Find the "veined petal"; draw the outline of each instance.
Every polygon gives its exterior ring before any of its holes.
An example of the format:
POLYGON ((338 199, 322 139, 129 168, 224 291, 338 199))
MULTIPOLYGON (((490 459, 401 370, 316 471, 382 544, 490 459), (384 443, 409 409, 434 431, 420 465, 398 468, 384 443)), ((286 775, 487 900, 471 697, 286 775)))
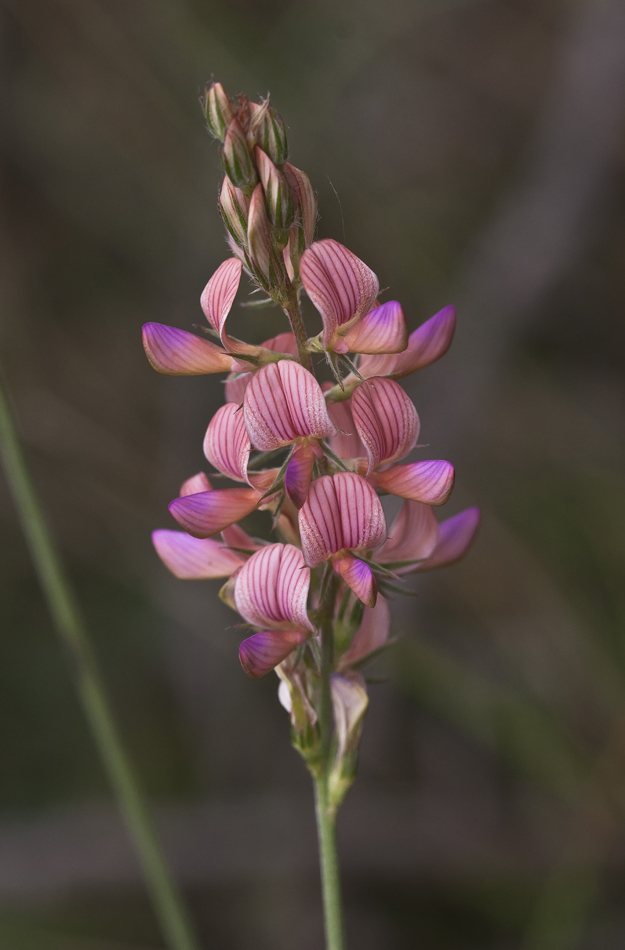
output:
POLYGON ((375 606, 377 595, 377 585, 371 568, 365 562, 358 559, 348 552, 343 552, 332 557, 332 564, 334 569, 362 602, 369 607, 375 606))
POLYGON ((289 630, 278 631, 272 630, 255 634, 241 643, 239 650, 239 659, 244 670, 250 678, 255 679, 261 678, 273 669, 287 657, 293 650, 307 639, 307 634, 301 631, 289 630))
POLYGON ((205 435, 203 447, 204 453, 208 461, 221 472, 236 481, 248 481, 247 470, 251 447, 245 424, 243 413, 234 402, 228 402, 217 411, 210 422, 205 435))
POLYGON ((379 286, 377 277, 361 260, 344 246, 332 239, 314 242, 303 254, 300 263, 300 274, 307 294, 321 315, 324 324, 323 344, 326 348, 334 343, 337 330, 357 320, 372 309, 378 294, 379 286))
POLYGON ((200 300, 203 311, 208 321, 219 334, 222 344, 229 353, 246 353, 255 354, 258 348, 234 339, 227 334, 225 327, 227 317, 231 309, 239 286, 242 268, 242 263, 240 259, 234 257, 228 259, 221 264, 210 279, 203 291, 200 300))
MULTIPOLYGON (((409 500, 406 500, 389 531, 389 538, 376 554, 376 559, 382 563, 423 560, 429 557, 435 549, 438 539, 438 524, 432 508, 428 505, 409 500)), ((411 572, 415 566, 408 566, 404 568, 395 568, 397 573, 411 572)))
POLYGON ((235 589, 235 600, 238 611, 247 622, 264 629, 280 629, 295 628, 310 631, 314 629, 307 615, 307 601, 310 582, 310 569, 305 566, 302 551, 290 544, 273 544, 262 548, 249 559, 237 577, 235 589))
POLYGON ((439 360, 448 350, 453 338, 456 322, 456 314, 454 306, 447 306, 419 327, 410 335, 407 348, 400 354, 393 356, 364 356, 360 363, 359 371, 364 377, 379 376, 390 376, 396 380, 439 360))
POLYGON ((197 493, 175 499, 169 504, 169 511, 175 519, 187 532, 195 537, 202 538, 215 534, 254 511, 257 507, 261 497, 261 493, 251 488, 231 488, 197 493))
POLYGON ((299 514, 299 524, 304 555, 307 565, 314 567, 342 549, 361 550, 371 550, 379 546, 386 538, 386 525, 381 504, 373 488, 361 477, 354 473, 342 472, 332 476, 323 476, 312 482, 308 497, 299 514))
POLYGON ((389 637, 391 620, 388 602, 382 595, 378 594, 377 602, 373 608, 366 607, 363 614, 363 619, 360 627, 356 633, 349 648, 340 659, 339 668, 342 671, 378 650, 385 645, 389 637))
POLYGON ((443 460, 430 460, 395 466, 386 471, 374 473, 371 478, 378 487, 392 494, 427 504, 436 506, 444 504, 448 499, 453 487, 455 474, 452 464, 443 460))
POLYGON ((229 375, 225 382, 225 386, 224 393, 226 402, 235 404, 239 407, 243 402, 244 395, 248 384, 252 377, 252 371, 245 373, 233 373, 229 375))
POLYGON ((389 301, 365 314, 355 325, 350 328, 344 338, 349 351, 362 354, 395 354, 404 351, 408 344, 408 332, 403 309, 397 301, 389 301))
POLYGON ((473 541, 480 523, 481 513, 478 508, 470 508, 443 522, 439 526, 439 540, 430 557, 414 568, 415 571, 422 572, 453 564, 462 558, 466 553, 473 541))
POLYGON ((181 497, 188 495, 196 494, 200 492, 204 492, 212 490, 209 480, 203 472, 200 472, 184 481, 181 487, 179 493, 181 497))
POLYGON ((264 366, 256 372, 246 389, 244 403, 245 422, 251 441, 256 448, 265 451, 274 449, 288 444, 300 437, 309 436, 322 439, 335 431, 329 418, 323 393, 314 376, 298 363, 292 360, 283 360, 264 366))
POLYGON ((148 323, 143 326, 143 343, 146 354, 152 367, 162 374, 178 376, 191 375, 199 375, 230 371, 232 367, 232 358, 222 348, 187 331, 156 323, 148 323))
POLYGON ((310 446, 300 446, 293 454, 288 464, 285 476, 285 485, 287 496, 299 510, 306 500, 312 476, 316 453, 310 446))
POLYGON ((183 532, 162 529, 152 532, 152 541, 159 556, 165 565, 177 578, 195 580, 229 577, 245 563, 244 557, 230 550, 223 544, 209 538, 199 539, 183 532))
POLYGON ((354 422, 360 438, 365 446, 369 461, 367 475, 381 464, 402 458, 415 446, 419 431, 419 419, 413 403, 401 387, 392 380, 379 377, 375 377, 361 384, 355 391, 351 399, 354 422))

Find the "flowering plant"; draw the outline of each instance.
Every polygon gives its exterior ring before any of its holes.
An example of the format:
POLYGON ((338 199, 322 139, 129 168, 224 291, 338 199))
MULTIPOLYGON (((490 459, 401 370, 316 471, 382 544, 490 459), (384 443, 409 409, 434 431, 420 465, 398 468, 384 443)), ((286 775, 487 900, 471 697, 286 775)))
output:
POLYGON ((334 832, 336 812, 355 778, 359 741, 369 697, 361 667, 389 643, 389 595, 401 591, 403 576, 452 564, 464 555, 478 527, 479 510, 471 508, 439 524, 433 510, 448 500, 455 479, 452 464, 442 460, 403 461, 417 445, 420 423, 413 403, 397 381, 445 355, 456 327, 454 307, 444 308, 409 335, 402 307, 397 301, 378 302, 379 279, 356 255, 333 239, 316 240, 317 201, 308 176, 289 162, 285 125, 269 101, 232 100, 219 83, 211 83, 201 100, 210 132, 220 141, 224 178, 218 203, 231 253, 211 277, 200 299, 213 341, 178 328, 151 323, 144 326, 143 341, 149 361, 157 371, 174 376, 226 372, 225 403, 208 424, 203 453, 216 471, 237 486, 215 489, 204 472, 187 479, 168 509, 184 531, 156 530, 153 545, 166 566, 181 579, 227 578, 220 594, 253 631, 239 646, 243 670, 255 680, 275 670, 279 678, 279 700, 289 713, 293 744, 304 758, 315 785, 328 949, 343 947, 338 870, 334 832), (244 273, 267 297, 262 303, 280 305, 289 319, 290 330, 256 346, 232 337, 225 327, 244 273), (237 522, 259 509, 271 512, 276 540, 271 543, 250 536, 237 522), (321 315, 322 331, 309 338, 299 304, 304 292, 321 315), (380 498, 385 493, 403 498, 401 510, 388 530, 380 498), (315 371, 325 366, 330 380, 319 383, 315 371))

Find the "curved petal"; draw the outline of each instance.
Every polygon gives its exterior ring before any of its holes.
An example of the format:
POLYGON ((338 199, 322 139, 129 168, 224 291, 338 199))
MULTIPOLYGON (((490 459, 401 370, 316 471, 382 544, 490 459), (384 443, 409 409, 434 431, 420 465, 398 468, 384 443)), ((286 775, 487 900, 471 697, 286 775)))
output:
POLYGON ((225 382, 224 394, 226 402, 234 403, 238 406, 242 405, 246 388, 253 375, 250 371, 245 373, 233 373, 229 375, 225 382))
POLYGON ((400 354, 393 356, 364 356, 360 363, 359 371, 364 377, 379 376, 390 376, 397 380, 438 360, 447 352, 452 341, 456 324, 456 314, 454 306, 447 306, 419 327, 410 335, 407 348, 400 354))
POLYGON ((153 368, 162 374, 178 376, 199 375, 230 371, 232 367, 232 358, 222 348, 187 331, 156 323, 146 323, 142 330, 143 345, 148 359, 153 368))
POLYGON ((360 627, 356 633, 349 648, 340 659, 339 669, 344 670, 385 646, 389 636, 391 619, 388 602, 380 593, 373 608, 366 607, 363 614, 363 619, 360 627))
MULTIPOLYGON (((438 539, 438 524, 432 508, 428 505, 409 500, 406 500, 389 531, 389 538, 376 554, 376 560, 385 563, 423 560, 429 557, 435 549, 438 539)), ((403 569, 395 569, 397 573, 410 572, 414 567, 408 566, 403 569)))
POLYGON ((259 543, 251 537, 237 524, 233 524, 224 529, 221 533, 222 538, 224 542, 228 547, 252 552, 264 546, 264 543, 259 543))
POLYGON ((373 488, 361 477, 354 473, 341 472, 333 476, 323 476, 312 482, 308 497, 299 514, 299 524, 304 556, 307 564, 313 567, 343 549, 362 550, 371 550, 379 546, 386 538, 386 525, 381 504, 373 488))
POLYGON ((362 602, 369 607, 375 606, 377 595, 377 585, 371 568, 365 562, 358 559, 348 552, 344 552, 333 557, 332 562, 334 569, 362 602))
POLYGON ((198 493, 175 499, 169 504, 169 511, 182 528, 195 537, 204 538, 215 534, 249 514, 257 508, 262 494, 251 488, 233 488, 198 493))
POLYGON ((381 464, 403 458, 416 444, 419 431, 419 419, 412 401, 400 386, 392 380, 380 377, 376 377, 365 382, 356 389, 351 399, 354 422, 359 435, 367 451, 369 462, 367 475, 381 464))
POLYGON ((335 431, 329 418, 323 393, 314 376, 298 363, 292 360, 283 360, 265 366, 256 372, 246 389, 244 403, 245 422, 252 443, 257 449, 268 451, 289 444, 299 437, 311 436, 322 439, 335 431))
MULTIPOLYGON (((342 459, 363 458, 366 454, 366 450, 361 440, 355 425, 351 405, 351 399, 333 403, 327 403, 328 414, 337 431, 335 435, 331 436, 328 441, 332 451, 342 459)), ((326 383, 327 388, 332 388, 332 383, 326 383)))
POLYGON ((479 508, 470 508, 441 523, 439 527, 439 540, 430 557, 415 567, 415 571, 423 572, 455 563, 465 555, 474 539, 480 523, 481 513, 479 508))
POLYGON ((278 629, 294 628, 313 631, 307 612, 307 601, 310 582, 310 569, 305 566, 302 551, 290 544, 273 544, 262 548, 249 559, 237 577, 234 595, 237 609, 246 621, 259 628, 278 629))
POLYGON ((307 497, 312 476, 316 454, 311 446, 300 446, 293 454, 286 469, 285 478, 286 493, 297 509, 301 509, 307 497))
POLYGON ((203 450, 206 458, 216 469, 236 481, 248 481, 247 468, 251 449, 251 445, 245 425, 243 414, 235 403, 229 402, 224 405, 216 412, 208 426, 203 443, 203 450))
POLYGON ((336 730, 337 744, 337 761, 342 761, 352 750, 357 750, 361 732, 363 719, 368 706, 368 698, 365 680, 359 673, 352 671, 348 675, 332 674, 330 681, 333 711, 336 730))
POLYGON ((208 321, 219 334, 222 343, 226 350, 232 353, 256 353, 258 348, 232 338, 227 333, 225 327, 227 317, 231 309, 239 286, 242 268, 242 261, 236 257, 228 259, 221 264, 210 279, 203 291, 200 300, 202 309, 208 321))
POLYGON ((197 580, 229 577, 245 563, 244 557, 232 551, 225 545, 209 538, 199 539, 183 532, 162 529, 152 532, 152 541, 159 556, 168 569, 179 579, 197 580))
POLYGON ((183 496, 195 494, 212 490, 212 487, 207 477, 202 471, 184 481, 181 486, 179 494, 181 497, 183 496))
POLYGON ((344 246, 332 239, 314 242, 303 254, 300 263, 300 274, 307 294, 321 315, 324 324, 323 345, 327 348, 337 342, 337 330, 354 322, 372 309, 378 294, 379 286, 377 277, 361 260, 344 246))
POLYGON ((408 344, 408 332, 403 309, 397 301, 388 301, 363 316, 347 333, 344 338, 349 351, 362 354, 395 354, 404 351, 408 344))
POLYGON ((247 675, 254 679, 259 679, 269 672, 285 659, 293 650, 307 639, 307 633, 292 630, 276 631, 272 630, 255 634, 241 643, 239 650, 239 658, 242 666, 247 675))
POLYGON ((444 504, 448 499, 453 488, 455 474, 452 464, 443 460, 430 460, 395 466, 387 471, 374 473, 371 478, 378 487, 392 494, 405 498, 436 506, 444 504))
POLYGON ((284 332, 268 340, 261 344, 263 348, 278 353, 288 354, 297 359, 298 353, 297 344, 293 332, 284 332))

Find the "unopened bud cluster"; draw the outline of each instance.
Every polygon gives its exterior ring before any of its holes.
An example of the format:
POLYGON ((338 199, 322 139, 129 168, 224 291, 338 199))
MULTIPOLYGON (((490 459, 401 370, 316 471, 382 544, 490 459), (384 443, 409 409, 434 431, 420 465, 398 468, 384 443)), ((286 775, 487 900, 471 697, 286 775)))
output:
POLYGON ((283 304, 300 284, 299 263, 302 255, 314 240, 317 211, 316 199, 309 178, 303 171, 288 163, 288 147, 285 123, 267 98, 260 103, 252 103, 243 95, 234 100, 229 97, 220 83, 213 82, 206 88, 201 101, 209 130, 221 143, 220 158, 225 175, 219 198, 219 209, 226 228, 233 253, 240 258, 249 272, 275 301, 283 304))

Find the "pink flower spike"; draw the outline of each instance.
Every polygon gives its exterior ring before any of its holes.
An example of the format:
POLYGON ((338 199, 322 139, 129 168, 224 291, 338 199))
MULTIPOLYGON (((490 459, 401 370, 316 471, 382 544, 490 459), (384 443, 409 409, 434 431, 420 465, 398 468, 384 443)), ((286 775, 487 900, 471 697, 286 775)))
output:
POLYGON ((297 629, 312 632, 313 628, 307 613, 307 601, 310 582, 310 570, 305 566, 302 552, 291 544, 271 544, 257 551, 247 562, 237 577, 234 595, 237 609, 247 622, 262 629, 297 629))
POLYGON ((290 360, 284 360, 268 364, 256 372, 246 389, 244 403, 245 421, 250 438, 255 448, 266 451, 290 444, 298 438, 309 436, 321 439, 334 433, 334 427, 329 418, 322 390, 313 375, 297 362, 290 360))
POLYGON ((246 674, 253 679, 260 679, 282 662, 293 650, 307 639, 306 633, 292 630, 275 631, 271 630, 255 634, 241 643, 239 650, 239 659, 246 674))
POLYGON ((360 627, 356 633, 348 650, 341 658, 339 664, 339 670, 343 671, 378 650, 385 645, 389 637, 391 620, 388 602, 380 593, 373 608, 366 607, 363 614, 363 619, 360 627))
POLYGON ((361 260, 344 246, 333 240, 328 239, 313 243, 303 254, 300 263, 300 274, 307 294, 321 315, 324 324, 323 341, 324 348, 331 348, 340 343, 337 332, 342 326, 345 330, 372 309, 378 294, 379 286, 377 277, 361 260))
MULTIPOLYGON (((438 524, 432 508, 428 505, 409 500, 406 500, 389 531, 389 538, 376 555, 376 560, 382 563, 406 561, 421 561, 429 557, 435 549, 438 539, 438 524)), ((416 564, 401 568, 393 568, 399 574, 409 572, 415 569, 416 564)))
POLYGON ((430 460, 395 466, 386 471, 374 473, 371 477, 376 486, 394 495, 431 505, 439 506, 447 501, 453 488, 455 473, 451 463, 441 460, 430 460))
POLYGON ((404 351, 408 344, 408 332, 403 309, 397 301, 389 301, 374 309, 364 316, 347 332, 344 339, 349 351, 362 354, 395 354, 404 351))
POLYGON ((179 579, 198 580, 228 577, 245 564, 244 557, 230 550, 223 544, 210 538, 198 539, 183 532, 162 529, 152 532, 152 541, 159 556, 167 568, 179 579))
POLYGON ((466 510, 443 522, 439 526, 439 540, 430 557, 414 568, 415 571, 422 572, 454 564, 466 554, 474 539, 478 529, 481 517, 480 509, 475 507, 466 510))
POLYGON ((363 383, 355 390, 351 400, 354 422, 359 435, 366 449, 369 461, 367 475, 381 464, 403 458, 416 444, 419 431, 419 419, 413 403, 401 387, 392 380, 379 377, 375 377, 363 383))
POLYGON ((179 494, 181 497, 208 491, 213 490, 207 477, 203 472, 200 472, 186 480, 181 486, 179 494))
POLYGON ((407 348, 400 354, 393 356, 364 356, 360 363, 359 370, 364 377, 379 376, 390 376, 395 379, 399 379, 440 359, 448 350, 453 338, 456 322, 456 314, 454 306, 447 306, 419 327, 410 335, 407 348))
POLYGON ((377 585, 371 567, 348 552, 335 555, 332 559, 333 568, 362 602, 368 607, 375 607, 377 595, 377 585))
POLYGON ((199 375, 230 371, 232 367, 232 358, 222 348, 187 331, 156 323, 146 323, 142 331, 144 348, 149 361, 153 368, 162 374, 177 376, 199 375))
POLYGON ((251 447, 242 412, 235 403, 229 402, 219 408, 210 422, 205 435, 203 447, 204 453, 208 461, 219 471, 236 481, 248 482, 247 469, 251 447))
POLYGON ((300 446, 293 454, 289 462, 285 475, 285 487, 288 496, 298 510, 302 507, 308 495, 316 454, 311 446, 300 446))
POLYGON ((204 538, 215 534, 246 516, 256 509, 262 495, 252 488, 232 488, 198 493, 175 499, 169 504, 169 511, 182 528, 195 537, 204 538))
POLYGON ((374 550, 386 539, 386 524, 381 504, 375 492, 365 479, 354 473, 342 472, 332 476, 323 476, 312 482, 308 497, 299 514, 299 525, 305 562, 310 566, 314 567, 343 549, 360 550, 374 550))

